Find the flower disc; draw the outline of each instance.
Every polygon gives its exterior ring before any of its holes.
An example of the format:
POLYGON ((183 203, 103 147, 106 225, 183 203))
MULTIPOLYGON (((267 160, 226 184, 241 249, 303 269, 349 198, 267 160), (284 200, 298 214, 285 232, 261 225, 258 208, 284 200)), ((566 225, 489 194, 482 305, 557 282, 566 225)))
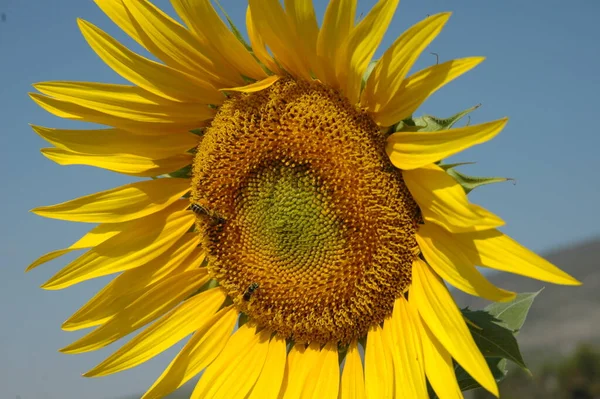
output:
POLYGON ((224 103, 200 143, 194 164, 193 203, 197 204, 198 226, 204 236, 210 259, 209 270, 241 311, 247 314, 250 320, 284 337, 303 342, 347 342, 365 335, 369 328, 391 314, 394 302, 407 288, 411 279, 411 265, 418 251, 415 235, 415 220, 418 209, 403 181, 401 173, 392 166, 385 151, 385 137, 367 114, 353 106, 336 91, 321 84, 282 79, 265 90, 247 94, 236 94, 224 103))

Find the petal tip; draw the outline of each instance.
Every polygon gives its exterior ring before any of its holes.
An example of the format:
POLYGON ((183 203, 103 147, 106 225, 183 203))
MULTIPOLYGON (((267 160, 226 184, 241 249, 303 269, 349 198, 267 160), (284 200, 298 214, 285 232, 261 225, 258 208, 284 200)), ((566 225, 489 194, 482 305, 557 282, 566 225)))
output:
POLYGON ((64 331, 75 331, 76 329, 74 327, 73 323, 69 322, 69 320, 66 321, 61 324, 61 329, 64 331))
POLYGON ((444 22, 443 20, 444 25, 449 19, 452 16, 453 12, 451 11, 445 11, 447 12, 443 12, 433 15, 435 17, 443 18, 444 22))
POLYGON ((558 284, 573 286, 580 286, 584 283, 571 276, 565 273, 566 275, 563 282, 559 282, 558 284))
POLYGON ((91 370, 81 374, 82 377, 90 378, 97 377, 97 374, 93 372, 95 371, 93 369, 91 370))
POLYGON ((58 286, 52 279, 42 284, 40 287, 41 288, 45 290, 51 291, 60 290, 61 288, 62 287, 58 286))
POLYGON ((59 353, 66 354, 73 354, 82 353, 82 351, 78 351, 76 345, 77 341, 59 349, 58 350, 59 353))
POLYGON ((508 302, 513 301, 516 297, 517 296, 516 292, 502 290, 505 295, 504 297, 499 299, 498 302, 508 302))

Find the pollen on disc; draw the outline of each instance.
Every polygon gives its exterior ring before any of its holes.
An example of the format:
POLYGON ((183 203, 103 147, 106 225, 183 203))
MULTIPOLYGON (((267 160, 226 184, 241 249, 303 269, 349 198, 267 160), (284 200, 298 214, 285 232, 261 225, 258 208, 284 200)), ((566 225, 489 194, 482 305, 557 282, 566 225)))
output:
POLYGON ((347 342, 365 335, 370 326, 382 322, 392 311, 394 300, 405 292, 410 283, 412 263, 416 255, 415 222, 417 206, 404 183, 400 172, 391 165, 385 151, 385 137, 367 114, 348 103, 338 92, 319 83, 282 79, 264 91, 248 94, 236 94, 224 103, 200 143, 194 163, 192 201, 207 211, 198 216, 197 227, 205 238, 204 243, 208 251, 209 269, 240 311, 246 313, 252 322, 298 342, 347 342))

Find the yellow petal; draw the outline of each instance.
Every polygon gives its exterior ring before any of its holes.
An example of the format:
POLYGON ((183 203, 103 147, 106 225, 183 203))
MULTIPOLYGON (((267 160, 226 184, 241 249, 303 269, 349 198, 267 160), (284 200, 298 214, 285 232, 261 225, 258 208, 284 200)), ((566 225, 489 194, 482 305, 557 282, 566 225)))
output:
POLYGON ((55 250, 45 254, 38 258, 27 267, 24 271, 28 272, 41 265, 57 258, 63 255, 78 249, 79 248, 65 248, 63 249, 55 250))
POLYGON ((380 0, 357 26, 350 33, 342 47, 337 57, 336 64, 336 74, 341 84, 341 89, 352 105, 358 103, 360 93, 362 78, 367 67, 379 45, 396 10, 399 0, 380 0))
POLYGON ((89 154, 81 154, 55 148, 45 148, 41 150, 43 155, 60 165, 85 165, 97 167, 128 175, 142 177, 152 177, 176 171, 192 163, 194 157, 190 154, 181 154, 163 159, 153 159, 124 154, 105 155, 89 154))
POLYGON ((143 42, 125 6, 122 1, 108 0, 93 0, 97 5, 111 20, 139 44, 143 46, 143 42))
POLYGON ((262 79, 267 76, 260 66, 239 40, 223 22, 211 4, 209 0, 173 0, 172 4, 177 13, 191 30, 205 42, 210 43, 213 49, 218 51, 225 60, 240 74, 258 80, 262 79))
POLYGON ((132 52, 97 27, 83 20, 78 20, 79 26, 87 42, 103 61, 119 74, 132 83, 156 95, 176 101, 187 101, 211 104, 220 104, 224 98, 212 84, 186 73, 150 60, 132 52))
POLYGON ((322 82, 336 88, 340 87, 336 77, 335 64, 339 50, 347 38, 354 25, 356 6, 356 0, 331 0, 327 7, 317 41, 317 54, 321 64, 321 76, 318 76, 322 82))
POLYGON ((204 328, 210 322, 214 322, 212 317, 222 304, 226 297, 225 293, 219 288, 215 288, 203 292, 192 297, 148 327, 101 363, 83 375, 93 377, 103 376, 134 367, 161 353, 195 331, 204 328))
POLYGON ((341 379, 340 388, 340 399, 366 399, 366 395, 363 371, 362 363, 356 340, 349 345, 347 350, 344 367, 341 379))
POLYGON ((254 27, 254 23, 250 6, 248 6, 246 16, 246 25, 251 46, 255 56, 271 71, 275 73, 281 74, 283 73, 271 56, 267 50, 264 40, 259 31, 254 27))
POLYGON ((470 203, 464 190, 459 183, 440 167, 434 164, 430 164, 417 169, 403 171, 404 180, 410 192, 417 203, 425 220, 437 224, 454 233, 478 231, 490 229, 503 225, 504 221, 492 213, 479 206, 470 203))
MULTIPOLYGON (((308 362, 310 356, 315 356, 318 351, 314 350, 309 353, 305 344, 294 344, 290 350, 287 356, 284 373, 284 377, 283 382, 279 396, 280 399, 285 399, 300 398, 302 394, 302 382, 306 379, 310 369, 304 365, 308 362)), ((313 344, 317 346, 319 344, 313 344)))
POLYGON ((267 329, 257 334, 255 328, 244 324, 231 337, 227 345, 212 364, 208 366, 195 388, 190 399, 201 399, 222 398, 241 399, 246 398, 257 380, 267 357, 271 332, 267 329))
POLYGON ((331 343, 327 344, 322 350, 319 343, 313 342, 306 348, 302 345, 297 345, 292 348, 288 357, 288 366, 289 370, 286 381, 282 392, 285 399, 298 399, 310 397, 311 398, 336 399, 338 394, 339 386, 339 370, 337 346, 331 343))
POLYGON ((127 228, 132 223, 128 222, 121 223, 101 224, 95 227, 68 248, 53 251, 40 257, 26 268, 26 273, 40 265, 50 261, 74 250, 93 247, 118 234, 123 228, 127 228))
POLYGON ((181 210, 189 204, 187 199, 175 203, 164 210, 136 221, 126 230, 103 242, 76 259, 56 274, 41 287, 50 290, 62 289, 86 280, 138 267, 145 264, 159 256, 174 244, 191 226, 195 220, 194 212, 181 210))
POLYGON ((221 352, 227 344, 238 317, 238 311, 231 306, 222 309, 204 323, 203 327, 197 330, 172 362, 144 395, 141 399, 160 399, 177 389, 199 373, 212 362, 221 352))
MULTIPOLYGON (((95 0, 99 7, 122 29, 142 46, 152 52, 151 48, 155 46, 153 42, 144 31, 144 28, 140 26, 140 22, 144 23, 144 18, 136 21, 131 12, 122 1, 106 0, 95 0)), ((194 39, 181 44, 193 44, 194 51, 196 55, 200 55, 202 62, 207 63, 206 59, 211 60, 220 67, 214 70, 221 71, 222 77, 216 76, 213 70, 212 74, 213 80, 226 77, 234 81, 242 78, 236 75, 235 71, 228 68, 222 68, 227 64, 221 58, 219 53, 210 48, 210 43, 206 43, 202 41, 201 45, 195 37, 194 39)), ((159 17, 167 17, 167 25, 174 26, 176 32, 182 32, 184 40, 189 40, 189 33, 182 31, 182 28, 174 21, 167 16, 159 14, 159 17)), ((191 67, 186 63, 178 66, 188 71, 191 76, 195 76, 198 71, 189 67, 191 67)), ((180 58, 183 56, 184 61, 188 60, 185 53, 179 54, 180 58)), ((171 2, 178 12, 176 1, 171 2)), ((199 20, 206 21, 207 16, 205 15, 199 20)), ((139 5, 143 10, 147 3, 139 5)), ((183 18, 186 23, 189 22, 183 18)), ((173 62, 169 58, 168 61, 173 62)))
POLYGON ((240 76, 236 76, 236 72, 223 65, 216 64, 206 53, 207 49, 198 41, 194 35, 158 8, 146 0, 122 0, 146 48, 153 54, 170 66, 178 70, 187 72, 190 76, 197 76, 210 81, 217 85, 225 84, 229 85, 244 81, 240 76))
POLYGON ((467 293, 493 301, 505 302, 514 299, 516 295, 515 293, 501 289, 491 283, 476 269, 474 264, 469 259, 457 246, 447 246, 452 240, 452 234, 445 231, 441 228, 431 223, 427 223, 420 225, 416 238, 420 248, 426 260, 438 275, 455 287, 467 293))
POLYGON ((231 91, 247 93, 251 93, 261 91, 269 87, 280 79, 282 77, 275 75, 268 77, 264 79, 248 85, 230 88, 224 88, 220 91, 231 91))
MULTIPOLYGON (((340 379, 339 372, 339 359, 337 343, 328 343, 319 351, 304 387, 306 394, 316 397, 326 399, 338 399, 340 379)), ((307 350, 312 350, 312 344, 307 350)))
POLYGON ((286 340, 277 336, 273 336, 270 340, 267 357, 257 381, 247 399, 277 399, 283 382, 284 373, 286 361, 286 340))
POLYGON ((424 20, 414 25, 399 37, 384 54, 371 73, 366 83, 362 97, 361 104, 368 107, 370 111, 376 112, 388 103, 397 93, 404 79, 421 53, 438 35, 452 13, 442 13, 430 16, 424 20))
POLYGON ((388 136, 386 151, 392 163, 397 167, 404 170, 416 169, 443 159, 478 144, 483 143, 493 138, 503 129, 507 122, 506 118, 477 125, 433 132, 398 132, 388 136))
POLYGON ((111 126, 132 131, 138 134, 142 134, 153 135, 157 133, 162 134, 170 132, 182 133, 197 128, 206 124, 206 120, 211 118, 215 113, 215 111, 206 107, 208 110, 205 117, 200 117, 196 120, 183 121, 164 123, 148 122, 138 121, 134 119, 113 115, 80 105, 75 102, 62 100, 57 99, 34 93, 29 93, 30 96, 37 104, 48 112, 56 116, 67 119, 89 122, 111 126))
POLYGON ((60 350, 64 353, 81 353, 100 349, 110 344, 158 318, 166 313, 205 284, 209 279, 207 270, 203 268, 185 272, 165 279, 138 297, 127 307, 109 319, 106 323, 69 345, 60 350))
POLYGON ((253 21, 253 29, 256 29, 264 41, 270 48, 278 62, 289 72, 306 80, 311 80, 310 69, 309 62, 298 48, 296 44, 299 40, 293 27, 278 0, 249 0, 249 4, 253 21))
POLYGON ((305 42, 312 53, 310 54, 314 56, 314 51, 316 47, 316 43, 319 32, 319 29, 313 5, 311 0, 284 0, 285 11, 296 30, 299 37, 305 42))
POLYGON ((77 130, 57 129, 31 125, 34 131, 44 139, 58 148, 71 152, 90 154, 112 155, 116 153, 121 154, 127 154, 156 159, 161 159, 183 153, 197 146, 199 142, 198 136, 187 132, 173 133, 175 132, 153 134, 151 138, 144 134, 140 134, 120 129, 77 130))
POLYGON ((115 278, 63 323, 62 330, 71 331, 92 327, 103 323, 110 318, 127 307, 139 297, 154 287, 158 281, 194 268, 198 268, 204 259, 205 249, 196 246, 200 243, 200 236, 196 233, 187 233, 170 248, 161 255, 148 263, 138 268, 125 271, 115 278))
POLYGON ((206 104, 177 102, 165 99, 136 86, 121 85, 89 82, 59 81, 35 83, 34 88, 47 95, 57 99, 74 103, 90 109, 121 118, 133 120, 137 122, 163 124, 191 124, 198 125, 213 116, 214 112, 206 104))
POLYGON ((402 85, 397 91, 395 96, 383 107, 378 112, 372 113, 374 119, 380 126, 390 126, 412 115, 423 102, 432 94, 440 88, 464 73, 472 69, 485 59, 482 57, 471 57, 462 59, 453 60, 437 65, 432 66, 416 73, 403 81, 402 85))
POLYGON ((78 240, 78 241, 71 245, 70 248, 88 248, 93 247, 111 238, 135 225, 135 221, 127 221, 129 222, 113 223, 108 223, 100 224, 92 229, 78 240))
POLYGON ((365 387, 368 398, 391 398, 394 394, 394 370, 392 354, 389 345, 388 340, 383 337, 383 329, 378 325, 370 328, 367 337, 367 343, 365 351, 365 387))
POLYGON ((308 378, 320 348, 320 344, 313 343, 312 348, 304 346, 306 344, 295 344, 289 352, 287 359, 283 385, 281 393, 282 399, 298 399, 303 398, 302 394, 304 387, 304 383, 308 378))
POLYGON ((190 179, 162 178, 132 183, 112 189, 82 197, 55 205, 35 208, 31 211, 38 215, 50 218, 79 222, 108 223, 122 222, 139 218, 160 211, 179 199, 190 190, 190 179))
POLYGON ((317 40, 319 33, 319 28, 313 5, 313 0, 284 0, 285 10, 291 24, 294 28, 298 39, 295 46, 302 48, 300 50, 316 76, 320 76, 322 74, 320 70, 320 63, 317 57, 317 40))
POLYGON ((393 347, 398 348, 392 352, 394 364, 395 376, 395 397, 411 399, 419 399, 428 397, 427 393, 421 340, 422 328, 416 312, 409 304, 403 296, 402 296, 395 301, 392 317, 385 322, 383 326, 384 330, 392 328, 393 333, 392 337, 393 347))
POLYGON ((426 326, 423 326, 423 331, 421 335, 422 340, 425 368, 428 380, 437 395, 441 399, 463 399, 463 395, 457 382, 454 366, 451 356, 449 354, 426 326))
POLYGON ((460 365, 482 386, 497 397, 499 395, 496 382, 483 356, 474 341, 456 304, 445 286, 425 262, 418 259, 413 263, 412 275, 413 281, 410 293, 411 301, 418 309, 422 319, 441 344, 460 365))
POLYGON ((524 247, 508 236, 496 230, 483 231, 483 232, 460 234, 445 237, 445 245, 455 247, 463 252, 473 264, 483 266, 502 271, 513 273, 556 284, 571 285, 580 285, 580 282, 541 257, 524 247))

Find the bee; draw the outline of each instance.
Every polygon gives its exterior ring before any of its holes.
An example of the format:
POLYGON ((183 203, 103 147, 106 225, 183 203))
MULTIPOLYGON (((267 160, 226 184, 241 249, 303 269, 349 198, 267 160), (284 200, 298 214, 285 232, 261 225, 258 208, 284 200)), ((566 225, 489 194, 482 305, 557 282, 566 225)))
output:
POLYGON ((252 282, 245 291, 243 295, 243 300, 245 301, 249 301, 253 293, 259 288, 259 284, 255 282, 252 282))
POLYGON ((205 206, 204 204, 198 203, 191 203, 190 208, 196 215, 201 216, 206 216, 214 220, 214 221, 221 222, 225 221, 224 217, 221 216, 218 212, 214 211, 212 211, 205 206))
POLYGON ((196 203, 192 203, 194 204, 191 204, 190 208, 195 214, 200 215, 204 214, 206 215, 210 215, 210 214, 209 210, 202 205, 196 203))

